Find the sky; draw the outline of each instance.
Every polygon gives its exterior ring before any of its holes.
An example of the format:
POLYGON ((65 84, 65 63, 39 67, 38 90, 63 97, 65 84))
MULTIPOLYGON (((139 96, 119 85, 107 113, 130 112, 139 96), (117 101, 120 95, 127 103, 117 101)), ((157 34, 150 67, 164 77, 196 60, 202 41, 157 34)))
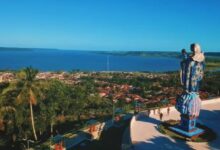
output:
POLYGON ((220 0, 0 0, 0 47, 16 47, 51 48, 81 50, 109 50, 160 51, 179 51, 183 48, 189 49, 190 44, 195 42, 200 44, 204 51, 220 51, 220 0))

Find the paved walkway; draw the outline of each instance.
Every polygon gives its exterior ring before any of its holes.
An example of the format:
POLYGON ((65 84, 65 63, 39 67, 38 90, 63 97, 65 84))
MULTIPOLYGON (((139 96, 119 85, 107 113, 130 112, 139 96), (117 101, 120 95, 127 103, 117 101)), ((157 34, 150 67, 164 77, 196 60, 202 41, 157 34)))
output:
MULTIPOLYGON (((125 133, 125 135, 129 135, 130 139, 130 140, 133 145, 126 149, 143 150, 179 150, 195 149, 202 150, 210 149, 215 150, 220 150, 220 98, 217 99, 203 101, 202 105, 202 109, 199 118, 199 123, 203 123, 212 129, 217 133, 218 137, 217 139, 209 143, 201 143, 187 142, 180 140, 173 139, 167 136, 162 134, 157 130, 157 126, 160 122, 159 120, 159 116, 156 112, 155 116, 152 111, 149 118, 145 115, 142 113, 132 118, 130 126, 130 133, 125 133)), ((164 120, 175 119, 175 120, 180 119, 179 114, 174 107, 172 107, 168 116, 167 111, 167 109, 163 109, 160 111, 164 114, 163 118, 164 120)))

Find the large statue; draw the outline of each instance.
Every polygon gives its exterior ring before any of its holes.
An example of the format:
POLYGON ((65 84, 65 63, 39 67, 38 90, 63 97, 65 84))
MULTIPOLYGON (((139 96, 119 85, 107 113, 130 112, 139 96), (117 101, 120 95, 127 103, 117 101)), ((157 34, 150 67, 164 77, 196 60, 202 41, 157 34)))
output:
POLYGON ((204 59, 205 59, 204 55, 201 51, 200 45, 196 44, 191 44, 191 48, 192 54, 191 56, 187 56, 187 54, 184 54, 184 58, 181 62, 181 84, 183 85, 184 91, 177 99, 176 108, 181 114, 181 124, 179 128, 171 128, 175 131, 188 137, 192 137, 200 134, 204 131, 203 130, 196 127, 196 120, 199 115, 200 110, 201 106, 201 101, 199 95, 199 91, 200 83, 203 77, 204 71, 204 59))

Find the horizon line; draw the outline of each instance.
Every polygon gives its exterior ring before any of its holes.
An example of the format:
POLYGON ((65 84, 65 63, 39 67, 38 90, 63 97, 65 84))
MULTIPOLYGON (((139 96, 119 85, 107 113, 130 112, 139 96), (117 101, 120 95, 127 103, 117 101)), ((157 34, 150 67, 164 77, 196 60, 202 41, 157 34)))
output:
MULTIPOLYGON (((111 50, 105 50, 97 49, 99 50, 91 49, 73 49, 57 48, 50 48, 34 47, 17 47, 11 46, 13 47, 7 46, 0 46, 0 52, 1 50, 1 49, 5 48, 6 49, 24 49, 28 50, 29 49, 42 50, 46 49, 44 50, 50 50, 65 51, 85 51, 98 52, 96 51, 101 52, 179 52, 179 50, 115 50, 117 49, 111 50)), ((205 51, 205 53, 210 52, 219 52, 220 54, 220 51, 218 50, 212 50, 208 51, 205 51)), ((204 53, 204 50, 203 51, 204 53)))

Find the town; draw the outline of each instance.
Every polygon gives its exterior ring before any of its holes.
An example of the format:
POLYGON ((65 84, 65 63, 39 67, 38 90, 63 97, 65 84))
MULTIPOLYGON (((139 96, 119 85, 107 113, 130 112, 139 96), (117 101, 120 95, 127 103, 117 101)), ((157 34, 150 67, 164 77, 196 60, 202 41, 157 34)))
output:
MULTIPOLYGON (((61 81, 66 84, 73 85, 77 86, 81 82, 88 80, 88 79, 93 80, 98 92, 101 97, 108 97, 110 96, 115 99, 119 100, 123 100, 128 103, 133 100, 143 102, 147 104, 150 103, 155 103, 159 102, 164 99, 170 100, 171 104, 174 98, 175 100, 176 95, 182 92, 181 88, 176 86, 174 83, 178 83, 179 77, 177 72, 169 73, 156 73, 124 72, 76 72, 70 73, 60 71, 62 72, 39 72, 36 76, 36 80, 49 80, 53 79, 61 81), (142 84, 147 83, 144 85, 142 84)), ((9 82, 17 79, 16 74, 11 72, 0 72, 0 83, 9 82)), ((202 97, 204 99, 218 96, 218 93, 209 91, 201 91, 202 97)))

